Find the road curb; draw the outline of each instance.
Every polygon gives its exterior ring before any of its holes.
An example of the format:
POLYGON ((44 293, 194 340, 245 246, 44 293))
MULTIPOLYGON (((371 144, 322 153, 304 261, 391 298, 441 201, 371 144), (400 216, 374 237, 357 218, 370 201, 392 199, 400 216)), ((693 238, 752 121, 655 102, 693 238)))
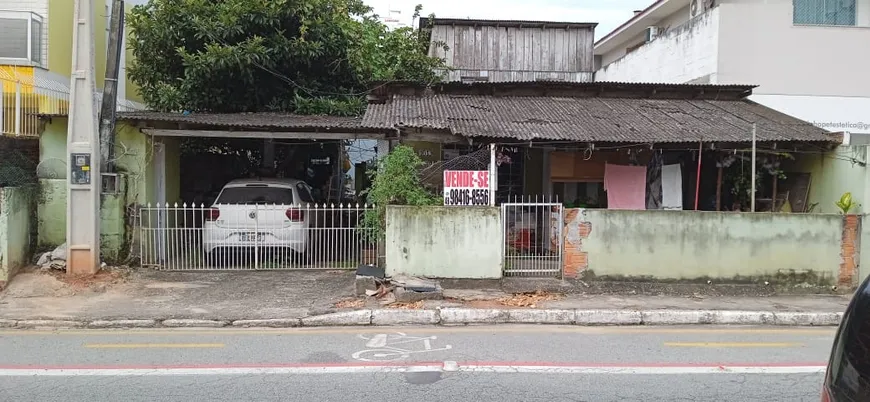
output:
POLYGON ((161 322, 162 326, 174 328, 188 328, 192 327, 203 328, 217 328, 224 327, 230 324, 230 321, 218 320, 192 319, 168 319, 161 322))
POLYGON ((781 312, 725 310, 633 310, 611 309, 502 309, 440 308, 415 310, 393 309, 367 309, 342 311, 299 318, 220 320, 196 319, 174 319, 74 320, 60 320, 40 319, 26 320, 0 319, 0 328, 33 329, 70 329, 83 328, 106 329, 167 328, 219 328, 223 327, 246 328, 280 328, 346 326, 442 325, 447 326, 489 324, 533 324, 599 326, 616 326, 723 325, 808 326, 833 327, 839 325, 844 313, 822 312, 781 312))
POLYGON ((152 328, 157 326, 157 320, 95 320, 87 323, 86 327, 95 329, 120 328, 152 328))

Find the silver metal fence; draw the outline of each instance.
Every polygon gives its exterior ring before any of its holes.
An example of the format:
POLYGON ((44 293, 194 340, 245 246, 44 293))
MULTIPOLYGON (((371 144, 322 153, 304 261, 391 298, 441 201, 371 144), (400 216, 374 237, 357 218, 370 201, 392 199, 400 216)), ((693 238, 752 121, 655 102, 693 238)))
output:
POLYGON ((504 246, 503 253, 504 275, 515 277, 561 277, 563 264, 563 247, 564 209, 561 203, 551 202, 524 201, 518 202, 502 203, 503 229, 503 238, 504 246))
POLYGON ((270 270, 293 269, 353 269, 362 264, 377 264, 378 255, 377 229, 362 226, 364 214, 375 209, 370 205, 268 205, 241 204, 237 205, 195 206, 184 204, 141 207, 139 220, 141 265, 166 270, 270 270))

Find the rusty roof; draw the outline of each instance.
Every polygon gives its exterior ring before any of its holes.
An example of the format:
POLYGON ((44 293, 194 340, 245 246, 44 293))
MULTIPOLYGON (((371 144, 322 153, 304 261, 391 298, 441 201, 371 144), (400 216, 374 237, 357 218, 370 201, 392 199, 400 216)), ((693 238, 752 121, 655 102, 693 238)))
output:
POLYGON ((514 27, 547 28, 594 28, 599 24, 596 22, 580 22, 558 21, 522 20, 503 20, 479 19, 442 18, 420 18, 419 25, 421 29, 428 27, 431 21, 431 26, 444 25, 479 26, 514 27))
POLYGON ((752 90, 758 85, 732 84, 728 85, 712 84, 691 84, 595 81, 591 82, 572 82, 553 80, 537 80, 533 81, 505 81, 493 82, 481 81, 465 82, 457 81, 436 83, 431 85, 414 81, 397 81, 375 82, 370 85, 371 97, 388 97, 395 94, 413 95, 422 95, 428 93, 447 93, 455 95, 475 95, 514 96, 519 94, 523 96, 570 97, 603 97, 709 99, 723 100, 730 99, 742 99, 752 94, 752 90))
POLYGON ((370 103, 362 123, 364 127, 379 128, 414 128, 439 130, 462 136, 523 140, 557 140, 585 142, 608 142, 667 143, 704 141, 709 142, 751 142, 751 123, 757 123, 757 141, 806 141, 835 142, 836 138, 825 130, 798 119, 745 99, 718 100, 712 99, 672 99, 600 97, 492 96, 488 95, 461 95, 440 93, 420 96, 395 94, 382 103, 370 103))
POLYGON ((302 115, 283 113, 181 113, 141 111, 137 112, 119 112, 117 116, 118 120, 139 122, 147 124, 152 123, 181 123, 193 127, 204 129, 256 129, 311 131, 361 131, 361 117, 344 117, 313 115, 302 115))

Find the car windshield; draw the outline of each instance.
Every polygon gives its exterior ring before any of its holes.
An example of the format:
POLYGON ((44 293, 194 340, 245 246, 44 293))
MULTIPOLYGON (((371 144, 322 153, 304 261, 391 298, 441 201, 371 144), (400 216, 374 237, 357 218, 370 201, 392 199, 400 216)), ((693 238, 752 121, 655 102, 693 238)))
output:
POLYGON ((294 204, 293 193, 291 189, 287 188, 256 186, 249 186, 245 187, 228 187, 223 190, 217 200, 215 204, 270 204, 289 205, 294 204))

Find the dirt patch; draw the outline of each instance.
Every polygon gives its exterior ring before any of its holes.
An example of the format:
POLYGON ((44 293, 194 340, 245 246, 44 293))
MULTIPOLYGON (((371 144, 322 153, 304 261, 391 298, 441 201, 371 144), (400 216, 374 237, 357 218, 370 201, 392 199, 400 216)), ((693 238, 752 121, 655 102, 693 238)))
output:
POLYGON ((30 267, 16 275, 3 294, 4 297, 16 298, 59 297, 67 297, 85 293, 102 293, 115 286, 127 282, 128 271, 119 269, 104 269, 92 276, 69 276, 64 271, 39 269, 35 267, 30 267))
POLYGON ((353 298, 355 299, 348 299, 337 302, 335 305, 336 308, 361 308, 365 307, 366 303, 365 299, 359 299, 353 298))
POLYGON ((418 302, 404 303, 394 303, 387 306, 387 308, 396 309, 403 309, 408 310, 423 309, 424 305, 423 301, 416 301, 418 302))
POLYGON ((104 269, 93 275, 68 275, 65 273, 57 271, 51 271, 51 274, 55 276, 58 280, 64 283, 77 293, 85 291, 98 292, 104 292, 113 286, 127 282, 127 276, 125 272, 116 270, 110 270, 104 269))
POLYGON ((564 295, 542 291, 539 291, 531 293, 522 293, 504 297, 498 300, 503 306, 536 308, 541 302, 548 301, 558 300, 564 297, 564 295))

